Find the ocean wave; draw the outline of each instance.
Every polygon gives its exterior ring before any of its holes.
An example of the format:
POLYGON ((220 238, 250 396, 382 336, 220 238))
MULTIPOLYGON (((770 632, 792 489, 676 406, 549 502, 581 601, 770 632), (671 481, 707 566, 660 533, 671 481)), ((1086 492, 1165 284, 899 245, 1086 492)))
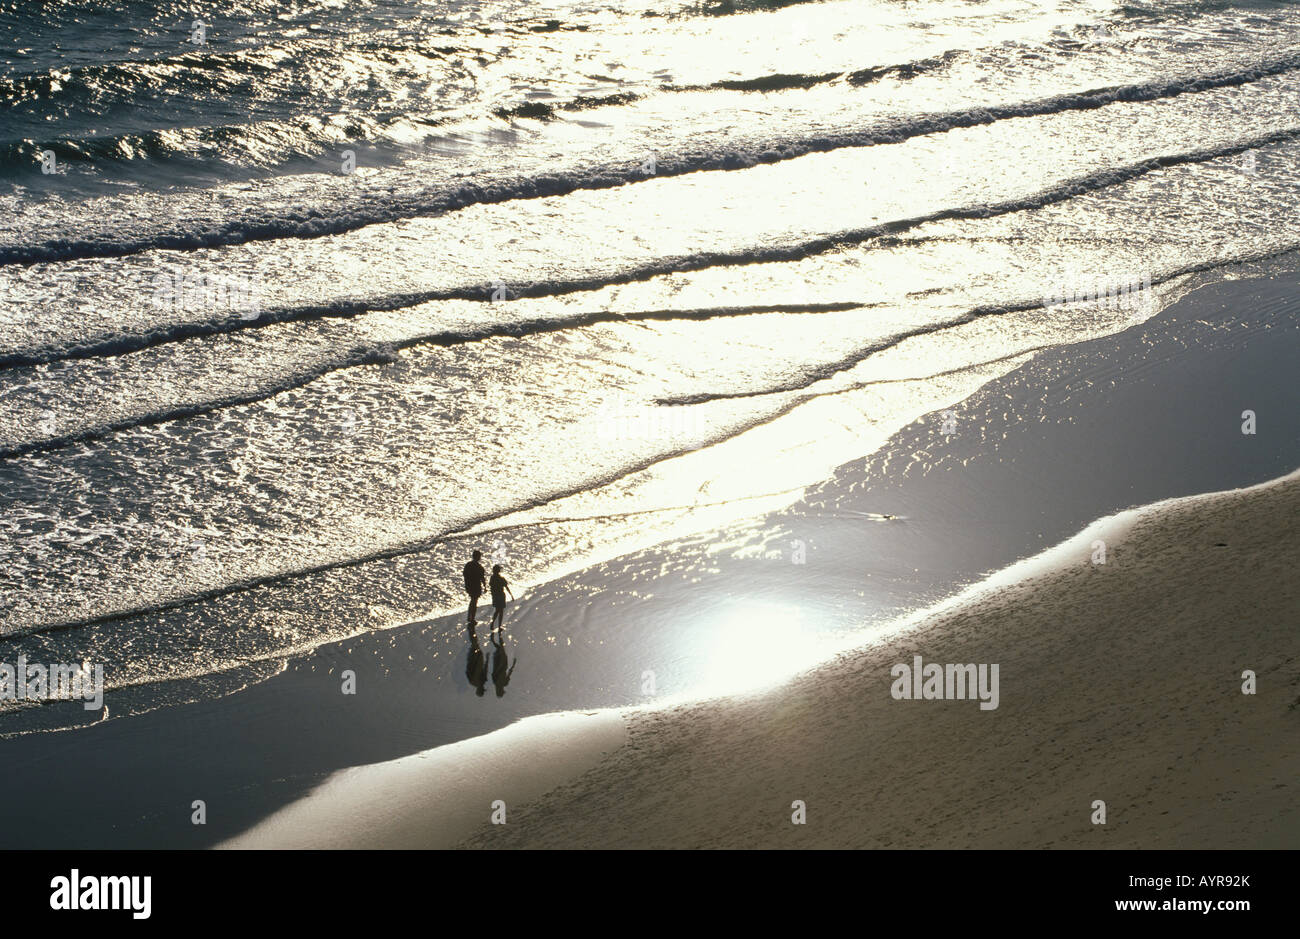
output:
MULTIPOLYGON (((479 117, 475 114, 375 113, 374 108, 342 107, 330 89, 313 89, 321 107, 286 116, 253 93, 256 84, 284 71, 279 54, 291 54, 292 44, 282 49, 275 47, 201 56, 191 53, 156 59, 83 66, 0 78, 0 103, 15 118, 24 114, 35 128, 57 114, 84 122, 89 118, 118 115, 127 109, 137 114, 156 104, 171 113, 177 100, 217 102, 233 95, 246 102, 249 119, 233 124, 145 129, 38 140, 32 137, 0 142, 0 173, 12 177, 41 172, 41 154, 48 149, 64 164, 173 164, 210 175, 233 168, 282 167, 314 159, 342 141, 382 143, 391 128, 413 123, 432 129, 479 117)), ((963 53, 954 51, 912 62, 821 74, 774 74, 695 85, 660 85, 658 92, 735 91, 767 92, 808 88, 833 82, 861 85, 886 78, 907 79, 946 67, 963 53)), ((525 119, 549 121, 563 114, 630 104, 644 99, 648 92, 631 90, 493 107, 490 113, 504 120, 525 119)), ((374 43, 356 51, 372 62, 413 54, 436 59, 467 51, 453 47, 418 47, 411 44, 374 43)), ((297 61, 295 66, 309 71, 323 62, 297 61)), ((315 49, 311 58, 329 59, 331 49, 315 49)))
POLYGON ((870 67, 849 71, 842 71, 814 74, 770 74, 747 79, 726 79, 703 85, 682 86, 673 90, 692 91, 719 90, 768 92, 812 88, 819 85, 841 82, 851 85, 863 85, 888 78, 907 80, 946 68, 969 53, 964 50, 951 50, 941 54, 905 63, 870 67))
MULTIPOLYGON (((793 262, 840 248, 898 236, 931 223, 945 221, 974 221, 1043 208, 1135 180, 1145 175, 1178 166, 1203 163, 1300 138, 1300 127, 1292 127, 1251 139, 1200 150, 1154 156, 1129 165, 1104 169, 1062 181, 1048 188, 1004 201, 942 207, 916 216, 894 219, 851 231, 843 231, 789 243, 657 258, 613 273, 533 283, 512 283, 507 287, 509 299, 561 296, 643 281, 665 274, 699 271, 718 267, 793 262)), ((355 317, 369 312, 393 311, 435 301, 465 300, 488 302, 501 287, 488 284, 468 284, 458 287, 398 293, 258 310, 254 316, 225 315, 217 319, 176 323, 148 332, 116 334, 77 344, 47 344, 0 354, 0 370, 68 360, 118 356, 175 342, 263 328, 274 324, 355 317)), ((495 326, 485 326, 484 339, 495 326)))
MULTIPOLYGON (((892 348, 908 340, 960 327, 983 318, 1029 311, 1046 306, 1041 296, 976 307, 958 316, 894 334, 840 359, 806 371, 788 381, 763 388, 740 392, 725 392, 663 397, 656 399, 655 404, 668 407, 681 407, 742 398, 754 398, 802 391, 859 365, 874 355, 892 348)), ((1150 285, 1159 286, 1180 278, 1241 265, 1257 264, 1300 252, 1300 242, 1293 242, 1282 246, 1225 258, 1208 259, 1184 265, 1150 276, 1150 285)), ((1021 350, 1003 358, 1013 358, 1031 350, 1021 350)), ((985 362, 965 365, 958 370, 973 368, 985 362)))
POLYGON ((644 99, 644 94, 633 92, 620 92, 599 96, 579 96, 569 100, 556 103, 533 101, 508 107, 500 107, 494 110, 495 115, 504 119, 521 118, 540 120, 552 120, 561 112, 575 112, 598 108, 628 104, 644 99))
MULTIPOLYGON (((488 324, 475 331, 443 331, 418 335, 401 341, 352 348, 309 369, 294 373, 246 394, 191 403, 135 416, 129 419, 83 428, 74 433, 33 440, 0 448, 0 460, 12 459, 103 439, 120 432, 198 416, 229 408, 252 404, 307 385, 326 375, 349 368, 393 363, 401 350, 423 346, 449 346, 508 336, 518 338, 607 323, 692 321, 781 313, 839 312, 873 306, 868 304, 842 302, 710 308, 690 310, 660 310, 625 312, 600 311, 566 317, 488 324)), ((158 344, 177 339, 163 338, 158 344)))
MULTIPOLYGON (((534 177, 447 185, 394 199, 386 193, 370 193, 333 207, 328 216, 307 207, 298 214, 227 221, 200 230, 177 228, 123 239, 106 233, 86 238, 52 239, 40 242, 0 245, 0 264, 28 264, 37 262, 124 256, 152 249, 190 250, 285 238, 310 238, 345 233, 365 226, 448 213, 474 205, 566 195, 575 191, 604 189, 643 182, 649 177, 640 158, 624 164, 555 171, 534 177)), ((665 153, 656 160, 653 176, 659 178, 698 172, 743 169, 820 152, 894 142, 1013 119, 1100 108, 1117 102, 1142 102, 1246 84, 1300 68, 1300 51, 1251 66, 1196 76, 1098 88, 1029 101, 964 109, 956 112, 913 116, 854 131, 758 142, 740 147, 717 144, 665 153)))

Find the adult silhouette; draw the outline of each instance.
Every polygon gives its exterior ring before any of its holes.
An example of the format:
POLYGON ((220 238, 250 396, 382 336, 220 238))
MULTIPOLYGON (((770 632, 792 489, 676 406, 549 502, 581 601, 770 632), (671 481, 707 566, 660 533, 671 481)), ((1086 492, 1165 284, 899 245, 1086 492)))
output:
POLYGON ((473 550, 472 558, 463 569, 465 589, 469 597, 469 602, 467 614, 467 621, 470 625, 475 623, 478 600, 484 591, 486 584, 486 572, 480 561, 482 554, 480 550, 473 550))

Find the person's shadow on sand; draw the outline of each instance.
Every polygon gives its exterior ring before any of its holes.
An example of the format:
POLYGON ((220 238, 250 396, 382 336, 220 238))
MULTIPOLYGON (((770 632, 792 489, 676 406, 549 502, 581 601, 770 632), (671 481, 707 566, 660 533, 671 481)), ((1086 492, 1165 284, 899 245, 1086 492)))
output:
POLYGON ((509 682, 517 662, 517 655, 514 663, 510 665, 504 645, 504 636, 499 642, 494 636, 492 640, 494 648, 492 659, 492 678, 495 688, 497 697, 504 697, 506 686, 509 682))
POLYGON ((485 694, 487 675, 487 663, 486 658, 481 648, 473 625, 471 623, 468 627, 468 632, 471 645, 469 650, 466 671, 466 676, 470 685, 475 688, 477 697, 485 694))

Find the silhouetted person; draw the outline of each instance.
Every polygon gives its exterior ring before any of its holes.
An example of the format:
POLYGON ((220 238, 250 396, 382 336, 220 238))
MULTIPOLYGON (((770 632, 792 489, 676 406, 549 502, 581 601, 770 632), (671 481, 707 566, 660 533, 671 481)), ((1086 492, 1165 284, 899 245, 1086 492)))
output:
POLYGON ((506 602, 505 595, 506 591, 510 591, 511 600, 515 599, 507 581, 501 574, 501 564, 493 565, 492 575, 489 581, 492 602, 494 607, 493 622, 494 628, 502 628, 503 620, 506 602))
POLYGON ((497 697, 504 697, 505 689, 517 664, 517 656, 514 664, 509 663, 503 640, 499 642, 493 637, 494 652, 492 658, 492 678, 495 688, 497 697))
POLYGON ((469 633, 471 644, 468 656, 466 676, 471 686, 475 688, 478 696, 484 696, 487 677, 487 664, 485 656, 479 645, 474 628, 470 624, 469 633))
POLYGON ((482 552, 476 549, 472 554, 472 559, 463 568, 465 587, 469 600, 467 622, 471 624, 475 623, 478 599, 484 591, 486 576, 486 572, 480 561, 482 552))

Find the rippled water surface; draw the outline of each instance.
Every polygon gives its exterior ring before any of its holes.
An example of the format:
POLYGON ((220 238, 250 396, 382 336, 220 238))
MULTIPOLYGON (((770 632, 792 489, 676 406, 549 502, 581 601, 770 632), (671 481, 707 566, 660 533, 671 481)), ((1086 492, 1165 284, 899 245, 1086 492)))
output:
POLYGON ((455 607, 466 534, 506 561, 520 586, 670 536, 711 529, 786 503, 917 416, 960 400, 1041 350, 1131 328, 1203 280, 1289 261, 1300 242, 1296 221, 1300 150, 1300 10, 1288 3, 965 0, 688 3, 684 2, 240 3, 196 24, 188 4, 0 4, 0 534, 0 636, 51 661, 104 660, 110 686, 231 672, 311 645, 455 607))

